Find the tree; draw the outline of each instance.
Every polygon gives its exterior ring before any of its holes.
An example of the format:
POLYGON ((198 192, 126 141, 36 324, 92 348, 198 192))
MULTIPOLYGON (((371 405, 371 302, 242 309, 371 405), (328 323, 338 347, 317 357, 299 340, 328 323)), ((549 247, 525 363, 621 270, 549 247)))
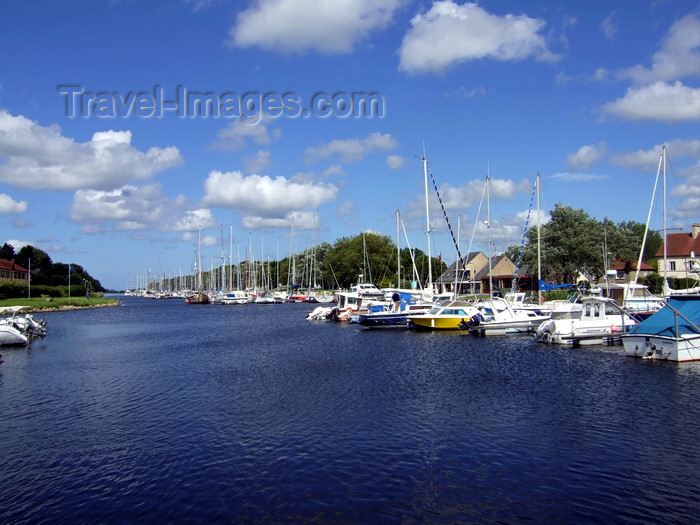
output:
POLYGON ((15 259, 15 251, 13 246, 5 242, 0 249, 0 259, 11 260, 15 259))

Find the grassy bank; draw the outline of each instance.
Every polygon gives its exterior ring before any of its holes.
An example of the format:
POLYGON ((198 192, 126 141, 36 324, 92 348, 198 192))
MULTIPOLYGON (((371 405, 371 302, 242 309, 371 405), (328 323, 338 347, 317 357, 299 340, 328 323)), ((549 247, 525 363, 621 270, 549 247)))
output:
POLYGON ((81 309, 101 307, 116 306, 120 305, 119 300, 112 298, 92 298, 88 299, 84 297, 60 297, 48 299, 39 297, 37 298, 24 298, 4 299, 0 300, 0 308, 12 306, 29 306, 22 312, 35 312, 59 310, 81 309))

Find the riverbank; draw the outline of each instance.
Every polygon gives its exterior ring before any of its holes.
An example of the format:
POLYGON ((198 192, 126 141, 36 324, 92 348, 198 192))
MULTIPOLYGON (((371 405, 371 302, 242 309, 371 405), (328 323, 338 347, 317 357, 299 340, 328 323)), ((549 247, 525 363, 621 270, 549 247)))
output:
POLYGON ((113 298, 93 298, 77 297, 69 298, 63 297, 47 299, 40 297, 38 298, 24 298, 4 299, 0 300, 0 315, 8 315, 12 312, 7 308, 21 306, 27 307, 20 310, 24 313, 34 313, 58 311, 77 310, 120 306, 122 302, 113 298))

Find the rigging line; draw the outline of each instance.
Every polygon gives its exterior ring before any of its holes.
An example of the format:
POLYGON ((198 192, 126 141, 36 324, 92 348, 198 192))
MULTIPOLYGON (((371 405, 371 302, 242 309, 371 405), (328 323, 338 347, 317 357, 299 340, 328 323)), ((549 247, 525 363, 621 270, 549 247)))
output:
POLYGON ((525 242, 528 230, 529 222, 537 187, 537 178, 532 191, 531 198, 525 223, 518 257, 513 278, 513 283, 512 288, 514 292, 517 288, 517 280, 522 260, 525 242))
POLYGON ((459 247, 459 245, 454 234, 446 212, 446 210, 442 201, 441 196, 431 169, 428 168, 433 184, 435 190, 447 225, 448 230, 450 234, 456 249, 458 257, 458 261, 462 260, 462 256, 459 247))

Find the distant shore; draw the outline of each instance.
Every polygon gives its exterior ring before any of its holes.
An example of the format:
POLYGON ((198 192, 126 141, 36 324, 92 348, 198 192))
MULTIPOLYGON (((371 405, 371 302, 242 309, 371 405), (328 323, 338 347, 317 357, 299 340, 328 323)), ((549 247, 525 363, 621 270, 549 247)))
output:
POLYGON ((18 311, 22 313, 41 313, 45 312, 79 310, 121 306, 121 302, 117 299, 111 298, 89 298, 80 297, 78 298, 51 298, 47 300, 46 298, 20 299, 6 299, 0 300, 0 315, 11 315, 11 308, 21 306, 25 307, 18 311))

